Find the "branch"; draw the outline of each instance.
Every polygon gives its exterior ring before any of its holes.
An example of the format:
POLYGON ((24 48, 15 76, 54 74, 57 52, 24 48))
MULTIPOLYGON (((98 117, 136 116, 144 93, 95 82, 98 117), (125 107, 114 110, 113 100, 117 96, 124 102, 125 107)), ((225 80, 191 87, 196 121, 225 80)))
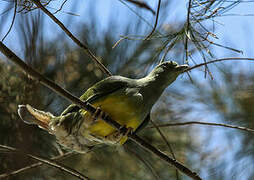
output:
MULTIPOLYGON (((144 22, 149 26, 152 28, 154 27, 150 24, 150 22, 145 19, 145 18, 140 15, 133 9, 124 1, 122 0, 118 0, 123 4, 131 11, 144 22)), ((158 33, 161 35, 159 32, 158 33)))
POLYGON ((40 3, 40 0, 32 0, 33 4, 34 2, 38 8, 39 8, 52 19, 55 23, 59 25, 62 30, 80 47, 84 49, 86 54, 96 63, 101 70, 103 72, 109 76, 111 76, 112 75, 110 71, 102 64, 90 50, 86 44, 84 44, 80 41, 66 28, 62 22, 61 22, 49 11, 40 3))
MULTIPOLYGON (((25 171, 38 167, 43 165, 45 163, 39 162, 37 163, 35 163, 22 168, 11 172, 2 174, 0 175, 0 179, 2 178, 6 178, 10 176, 14 176, 25 171)), ((51 160, 58 160, 62 159, 61 160, 68 157, 73 154, 76 154, 73 152, 66 152, 68 153, 51 158, 51 160)))
POLYGON ((5 35, 2 39, 2 41, 4 41, 6 37, 7 37, 11 30, 14 24, 14 22, 16 17, 17 5, 17 0, 13 0, 15 1, 14 13, 11 24, 6 34, 5 35))
MULTIPOLYGON (((69 92, 45 77, 43 76, 25 63, 1 42, 0 43, 0 51, 14 63, 20 67, 27 73, 38 81, 45 86, 49 88, 55 92, 60 95, 92 114, 95 113, 96 110, 90 103, 81 101, 80 99, 74 96, 69 92)), ((193 172, 179 162, 169 157, 164 153, 158 150, 153 146, 148 143, 136 135, 137 134, 128 133, 128 137, 139 145, 146 150, 151 152, 162 160, 166 162, 170 165, 172 165, 185 174, 190 177, 196 180, 201 180, 201 178, 196 174, 198 173, 193 172)), ((113 120, 108 116, 107 116, 103 118, 103 120, 110 125, 115 128, 120 132, 124 134, 126 134, 128 130, 126 127, 122 127, 120 124, 113 120)))
POLYGON ((142 156, 141 156, 135 151, 128 147, 129 146, 124 145, 124 148, 130 153, 131 153, 138 159, 146 166, 148 170, 150 170, 152 174, 156 180, 160 180, 160 178, 158 174, 153 167, 149 162, 142 158, 142 156))
POLYGON ((161 0, 159 0, 158 3, 156 17, 155 23, 151 32, 149 33, 145 39, 145 40, 149 40, 152 35, 154 32, 157 26, 159 14, 160 8, 161 0))
POLYGON ((142 139, 138 136, 134 134, 128 134, 128 136, 131 140, 135 142, 143 148, 143 149, 152 153, 165 162, 170 165, 172 165, 177 169, 186 175, 195 180, 202 180, 201 177, 199 177, 197 173, 193 172, 182 164, 176 160, 169 157, 164 153, 158 150, 153 146, 142 139))
POLYGON ((187 18, 186 22, 187 20, 186 30, 185 31, 186 35, 184 47, 185 51, 185 57, 187 64, 188 62, 188 38, 189 40, 188 34, 190 23, 189 19, 190 15, 191 7, 191 0, 189 0, 187 14, 187 18))
POLYGON ((159 63, 159 64, 163 62, 166 57, 168 53, 180 39, 178 35, 176 38, 174 38, 173 42, 165 49, 165 52, 162 57, 159 63))
MULTIPOLYGON (((188 122, 176 123, 172 123, 160 124, 156 126, 159 127, 165 127, 176 126, 193 125, 197 124, 202 125, 213 126, 217 126, 229 128, 241 130, 254 133, 254 129, 252 129, 244 127, 232 125, 220 123, 214 123, 204 122, 194 121, 190 121, 188 122)), ((145 127, 148 128, 156 128, 153 126, 147 126, 149 127, 145 127)))
POLYGON ((55 14, 62 10, 63 7, 67 1, 68 0, 64 0, 64 1, 61 5, 59 9, 58 9, 52 14, 55 14))
MULTIPOLYGON (((176 159, 175 155, 173 151, 173 149, 170 144, 167 140, 165 136, 157 125, 158 124, 154 123, 152 119, 150 119, 151 124, 154 126, 159 133, 162 138, 168 147, 171 154, 174 159, 176 159)), ((179 180, 179 174, 177 169, 176 172, 176 179, 179 180)))
POLYGON ((137 0, 125 0, 127 1, 134 4, 135 5, 139 6, 141 8, 147 9, 147 10, 151 11, 153 15, 155 15, 155 11, 148 5, 144 2, 137 0))
POLYGON ((232 61, 239 60, 254 61, 254 58, 246 58, 234 57, 230 57, 228 58, 223 58, 210 61, 199 64, 196 65, 186 69, 187 70, 182 71, 184 72, 182 73, 187 72, 202 66, 206 66, 206 65, 218 62, 225 61, 234 60, 232 61))
POLYGON ((83 180, 84 179, 90 179, 87 177, 75 170, 63 165, 63 164, 58 163, 52 160, 47 159, 37 156, 35 156, 31 154, 26 153, 20 150, 16 149, 15 148, 3 145, 0 145, 0 148, 6 149, 12 152, 24 155, 42 163, 43 163, 56 168, 66 172, 70 174, 71 175, 83 180))

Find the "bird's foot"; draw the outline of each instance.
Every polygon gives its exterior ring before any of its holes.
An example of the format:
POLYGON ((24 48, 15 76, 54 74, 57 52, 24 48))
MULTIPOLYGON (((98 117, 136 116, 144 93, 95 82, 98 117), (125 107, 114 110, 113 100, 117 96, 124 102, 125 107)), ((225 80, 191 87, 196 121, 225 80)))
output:
POLYGON ((108 115, 103 111, 102 111, 100 107, 96 107, 96 111, 92 114, 91 119, 91 124, 89 125, 92 125, 96 123, 96 121, 97 123, 99 119, 102 119, 106 117, 108 115))
POLYGON ((133 133, 133 129, 132 127, 128 127, 126 132, 124 133, 121 132, 122 127, 123 128, 127 128, 126 127, 125 125, 121 127, 120 130, 120 131, 113 132, 113 133, 105 137, 105 140, 111 144, 122 144, 127 140, 128 136, 128 134, 133 133))
POLYGON ((126 125, 125 125, 121 127, 120 130, 120 132, 122 128, 127 128, 127 131, 124 133, 118 132, 124 135, 122 136, 128 136, 128 134, 132 134, 133 132, 133 128, 131 127, 126 127, 126 125))

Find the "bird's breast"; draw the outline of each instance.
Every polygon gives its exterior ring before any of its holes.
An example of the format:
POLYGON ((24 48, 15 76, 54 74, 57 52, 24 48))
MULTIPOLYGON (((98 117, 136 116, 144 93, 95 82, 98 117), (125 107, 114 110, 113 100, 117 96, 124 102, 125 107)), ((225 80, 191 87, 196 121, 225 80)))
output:
MULTIPOLYGON (((119 124, 124 125, 128 128, 128 127, 132 127, 134 131, 141 124, 145 117, 143 106, 143 98, 141 94, 137 91, 134 90, 136 89, 124 89, 126 90, 121 90, 101 98, 100 98, 91 104, 94 105, 92 106, 99 107, 114 120, 118 122, 119 124)), ((104 137, 109 135, 116 131, 115 129, 102 120, 98 120, 98 121, 90 126, 91 127, 86 128, 86 131, 95 135, 101 136, 104 137)), ((91 119, 91 116, 89 112, 83 111, 83 113, 85 120, 90 119, 91 119)))

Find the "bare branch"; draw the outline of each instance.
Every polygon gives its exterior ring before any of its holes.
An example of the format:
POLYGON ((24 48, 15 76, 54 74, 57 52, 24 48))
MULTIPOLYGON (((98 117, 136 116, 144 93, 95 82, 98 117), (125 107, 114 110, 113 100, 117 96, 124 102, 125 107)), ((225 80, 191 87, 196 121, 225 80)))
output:
POLYGON ((113 50, 118 44, 121 44, 119 43, 125 39, 127 38, 125 37, 123 37, 119 39, 112 47, 113 50))
POLYGON ((33 159, 40 162, 56 168, 66 172, 70 174, 71 175, 83 180, 84 179, 90 179, 77 171, 66 166, 60 163, 58 163, 52 160, 43 158, 41 157, 26 153, 22 151, 15 148, 3 145, 0 145, 0 148, 6 149, 12 152, 24 155, 33 159))
POLYGON ((63 7, 67 1, 68 0, 64 0, 64 1, 61 5, 59 9, 58 9, 52 14, 55 14, 62 10, 63 7))
MULTIPOLYGON (((252 129, 244 127, 232 125, 220 123, 212 123, 206 122, 192 121, 188 121, 190 122, 174 123, 169 123, 156 125, 159 127, 166 127, 177 126, 192 125, 199 124, 199 125, 216 126, 224 127, 229 128, 241 130, 249 132, 254 133, 254 129, 252 129)), ((150 127, 145 127, 148 128, 156 128, 153 126, 148 126, 150 127)))
MULTIPOLYGON (((162 138, 168 147, 171 154, 174 159, 176 159, 175 155, 173 151, 173 149, 170 144, 167 140, 166 138, 160 129, 156 124, 156 122, 155 124, 151 118, 150 120, 151 124, 154 126, 159 133, 162 138)), ((177 168, 176 171, 176 179, 179 180, 179 174, 177 168)))
POLYGON ((228 58, 224 58, 213 60, 207 62, 201 63, 186 69, 183 73, 186 72, 188 72, 199 67, 208 65, 209 64, 210 64, 223 61, 229 61, 234 60, 232 61, 239 60, 254 61, 254 58, 248 58, 234 57, 230 57, 228 58))
MULTIPOLYGON (((36 71, 25 63, 15 54, 1 42, 0 43, 0 51, 14 63, 23 69, 24 71, 37 80, 42 84, 70 101, 75 104, 79 106, 88 112, 93 114, 96 110, 90 103, 81 101, 80 99, 74 96, 66 90, 62 88, 36 71)), ((173 166, 183 173, 195 180, 201 180, 197 173, 193 172, 188 168, 179 162, 171 158, 164 153, 160 151, 156 148, 150 144, 145 141, 135 134, 131 133, 127 133, 128 129, 126 127, 122 127, 120 124, 113 120, 108 116, 107 116, 103 118, 104 121, 116 129, 123 134, 127 134, 128 138, 140 145, 143 149, 152 153, 168 164, 173 166)))
POLYGON ((149 40, 152 35, 154 32, 157 26, 159 14, 160 8, 161 0, 159 0, 158 3, 156 17, 155 23, 151 32, 149 33, 145 39, 145 40, 149 40))
POLYGON ((42 5, 39 0, 32 0, 36 5, 39 8, 46 14, 57 24, 58 24, 65 33, 80 47, 84 49, 86 54, 96 63, 101 70, 103 72, 109 76, 111 76, 112 75, 110 71, 103 65, 91 51, 86 44, 85 44, 80 41, 65 27, 63 23, 58 20, 55 16, 42 5))
POLYGON ((124 147, 127 151, 131 153, 145 165, 152 173, 152 174, 156 180, 159 180, 160 178, 158 174, 154 169, 151 164, 143 159, 138 153, 134 151, 126 145, 124 145, 124 147))
POLYGON ((135 0, 125 0, 127 1, 134 4, 135 5, 140 6, 138 7, 143 8, 149 10, 151 12, 153 12, 151 13, 155 15, 155 11, 148 5, 144 2, 135 0))
MULTIPOLYGON (((22 168, 11 172, 2 174, 0 175, 0 179, 2 178, 6 178, 12 176, 14 176, 25 171, 38 167, 43 165, 45 163, 39 162, 37 163, 35 163, 22 168)), ((61 160, 70 156, 70 155, 77 154, 74 152, 68 152, 62 155, 57 156, 51 159, 52 160, 58 160, 62 159, 61 160)))
POLYGON ((3 38, 2 37, 2 41, 4 41, 6 37, 7 37, 11 30, 14 24, 15 19, 16 17, 16 15, 17 11, 16 13, 17 9, 17 0, 15 0, 14 14, 12 20, 11 24, 7 32, 3 38))
POLYGON ((118 0, 123 4, 131 11, 144 22, 149 26, 152 28, 154 27, 150 24, 150 22, 145 19, 145 18, 140 15, 128 5, 125 1, 121 0, 118 0))
POLYGON ((189 40, 188 34, 190 23, 190 19, 189 21, 190 17, 191 5, 191 0, 189 0, 187 14, 187 20, 186 20, 187 22, 185 31, 186 35, 185 38, 186 36, 185 41, 184 47, 185 49, 185 60, 188 64, 188 38, 189 40))
POLYGON ((174 46, 178 41, 179 43, 180 38, 178 35, 173 41, 165 50, 164 54, 163 54, 161 59, 159 63, 162 63, 166 57, 168 53, 174 46))
POLYGON ((144 149, 147 151, 151 152, 157 156, 158 157, 165 162, 166 162, 171 165, 172 165, 180 171, 191 178, 197 180, 202 180, 197 173, 193 172, 188 168, 186 167, 182 164, 176 160, 169 157, 164 153, 158 150, 153 146, 148 143, 140 138, 140 137, 134 134, 129 135, 128 133, 128 137, 139 145, 144 149))

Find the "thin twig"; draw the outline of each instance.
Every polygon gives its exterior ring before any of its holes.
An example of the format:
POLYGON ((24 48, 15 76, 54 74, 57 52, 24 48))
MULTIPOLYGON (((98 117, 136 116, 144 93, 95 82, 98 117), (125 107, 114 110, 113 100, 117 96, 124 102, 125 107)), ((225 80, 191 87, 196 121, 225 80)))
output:
POLYGON ((113 50, 119 43, 125 39, 127 38, 125 37, 123 37, 119 39, 112 47, 113 50))
POLYGON ((83 180, 84 179, 90 179, 77 171, 66 166, 60 163, 58 163, 52 160, 43 158, 41 157, 26 153, 22 151, 15 148, 3 145, 0 145, 0 148, 6 149, 15 153, 21 154, 31 158, 35 160, 43 163, 56 168, 66 172, 70 174, 71 175, 83 180))
MULTIPOLYGON (((220 123, 212 123, 206 122, 192 121, 188 121, 190 122, 174 123, 169 123, 156 125, 159 127, 165 127, 176 126, 193 125, 197 124, 202 125, 213 126, 217 126, 229 128, 241 130, 254 133, 254 129, 247 128, 245 127, 232 125, 220 123)), ((156 128, 153 126, 147 126, 149 127, 145 127, 148 128, 156 128)))
MULTIPOLYGON (((118 0, 123 4, 131 11, 144 22, 149 26, 152 28, 154 27, 150 24, 150 22, 145 19, 145 18, 140 15, 128 5, 125 1, 121 0, 118 0)), ((163 34, 161 34, 158 32, 161 36, 163 34)))
MULTIPOLYGON (((175 155, 173 151, 173 149, 168 141, 165 136, 157 125, 158 124, 154 123, 152 119, 150 119, 151 124, 154 126, 159 133, 162 138, 168 147, 171 154, 174 159, 176 159, 175 155)), ((177 168, 176 171, 176 179, 179 180, 179 174, 177 168)))
MULTIPOLYGON (((191 0, 189 0, 187 14, 187 23, 185 31, 186 36, 185 37, 184 50, 185 48, 185 61, 188 65, 189 62, 188 61, 188 55, 189 57, 188 52, 188 47, 189 31, 190 21, 191 5, 191 0)), ((191 77, 189 73, 187 71, 187 74, 191 82, 193 82, 191 77)))
POLYGON ((124 145, 124 147, 127 151, 131 153, 145 165, 152 173, 152 174, 156 180, 159 180, 160 178, 158 174, 149 162, 142 158, 142 156, 141 156, 135 151, 134 151, 126 145, 124 145))
POLYGON ((46 14, 57 24, 58 24, 65 33, 80 47, 84 49, 86 53, 98 66, 101 70, 103 72, 107 75, 110 76, 112 75, 110 71, 103 65, 91 51, 86 44, 85 44, 80 41, 66 28, 62 22, 58 20, 55 16, 42 5, 39 0, 32 0, 36 5, 39 8, 46 14))
MULTIPOLYGON (((70 101, 75 104, 79 106, 90 113, 94 114, 96 110, 90 103, 81 101, 80 99, 74 96, 66 90, 62 88, 36 71, 32 68, 30 67, 8 48, 1 42, 0 43, 0 51, 14 63, 23 69, 23 70, 42 84, 70 101)), ((129 130, 125 127, 121 127, 123 126, 113 120, 108 116, 107 116, 103 118, 104 121, 116 129, 123 134, 128 134, 129 139, 130 139, 135 142, 147 151, 151 152, 162 160, 173 166, 188 176, 196 180, 201 180, 197 173, 193 172, 188 168, 179 162, 171 158, 164 153, 160 151, 156 148, 142 139, 140 137, 133 133, 127 133, 128 131, 129 130)))
POLYGON ((153 33, 154 33, 157 26, 158 20, 160 9, 161 0, 159 0, 158 3, 156 17, 155 23, 152 30, 147 36, 145 39, 145 40, 149 40, 153 33))
POLYGON ((64 0, 64 1, 61 5, 59 9, 58 9, 52 14, 55 14, 62 10, 63 7, 67 1, 68 0, 64 0))
POLYGON ((166 49, 159 63, 159 64, 163 62, 167 55, 170 49, 171 50, 174 46, 180 39, 180 38, 178 35, 173 41, 166 49))
POLYGON ((151 12, 152 12, 153 15, 155 15, 155 11, 148 5, 144 2, 136 0, 125 0, 127 1, 134 4, 135 5, 140 6, 138 7, 143 8, 149 10, 151 12))
POLYGON ((2 37, 2 41, 4 41, 6 37, 7 37, 11 30, 14 24, 15 19, 16 17, 16 15, 17 11, 16 13, 17 9, 17 0, 15 0, 14 14, 12 20, 11 24, 7 32, 3 38, 2 37))
POLYGON ((191 178, 195 180, 202 180, 197 173, 193 172, 188 168, 186 167, 182 164, 176 160, 171 158, 164 153, 160 151, 156 148, 142 139, 138 136, 134 134, 128 134, 128 137, 139 145, 145 150, 150 152, 154 154, 162 160, 173 166, 180 171, 191 178))
POLYGON ((191 5, 191 0, 189 0, 187 14, 187 21, 185 33, 186 33, 185 44, 184 43, 185 53, 185 60, 187 63, 188 65, 188 37, 189 39, 188 34, 190 23, 190 19, 189 21, 190 17, 191 5))
MULTIPOLYGON (((43 165, 45 163, 39 162, 32 164, 17 170, 11 172, 5 173, 0 175, 0 179, 6 178, 12 176, 14 176, 25 171, 38 167, 43 165)), ((57 156, 52 158, 51 160, 58 160, 62 159, 61 160, 70 156, 70 155, 77 154, 74 152, 68 152, 62 155, 57 156)))
POLYGON ((232 61, 239 60, 254 61, 254 58, 248 58, 234 57, 231 57, 227 58, 222 58, 214 60, 213 60, 206 62, 198 64, 194 66, 190 67, 183 71, 185 72, 182 73, 187 72, 202 66, 206 66, 206 65, 218 62, 225 61, 229 61, 234 60, 232 61))

